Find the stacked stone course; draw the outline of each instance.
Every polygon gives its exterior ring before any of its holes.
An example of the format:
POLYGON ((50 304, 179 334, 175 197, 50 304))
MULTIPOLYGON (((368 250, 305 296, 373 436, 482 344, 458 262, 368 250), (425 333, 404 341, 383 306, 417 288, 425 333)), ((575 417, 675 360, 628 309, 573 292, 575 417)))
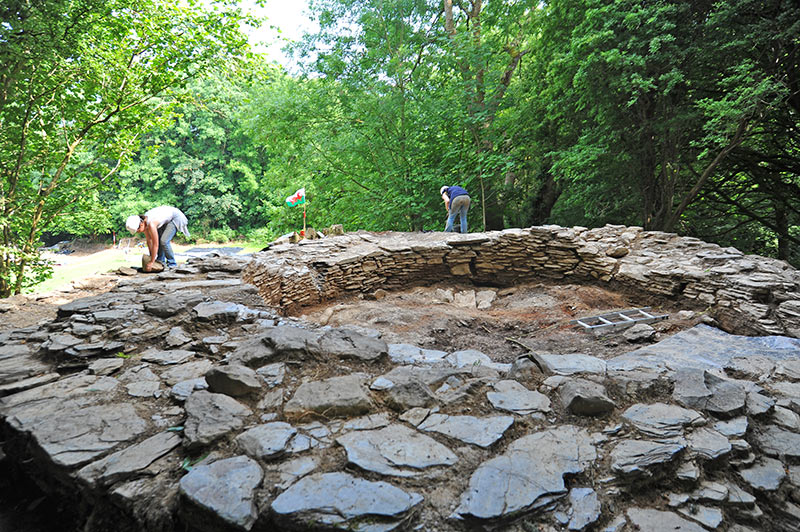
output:
POLYGON ((649 295, 680 300, 689 308, 707 309, 725 331, 738 333, 800 336, 800 274, 783 261, 746 255, 733 248, 724 248, 695 239, 662 232, 647 232, 638 227, 609 226, 594 229, 548 226, 470 234, 416 233, 352 233, 326 239, 274 246, 265 253, 257 254, 243 272, 243 278, 256 286, 266 302, 286 312, 348 295, 370 293, 380 288, 391 290, 446 281, 470 281, 478 285, 505 286, 536 280, 560 280, 566 282, 596 282, 610 284, 640 293, 644 299, 649 295))

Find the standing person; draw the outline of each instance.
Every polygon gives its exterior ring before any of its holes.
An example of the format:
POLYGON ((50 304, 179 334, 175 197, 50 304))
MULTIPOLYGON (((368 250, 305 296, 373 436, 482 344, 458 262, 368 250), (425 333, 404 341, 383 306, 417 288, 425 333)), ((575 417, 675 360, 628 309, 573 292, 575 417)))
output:
POLYGON ((460 233, 467 233, 467 215, 470 204, 470 198, 466 190, 459 186, 443 186, 440 190, 445 206, 449 213, 446 224, 445 232, 453 232, 456 216, 460 216, 460 233))
POLYGON ((144 231, 150 256, 150 262, 144 266, 144 271, 151 271, 156 261, 168 267, 173 267, 177 265, 171 245, 171 240, 179 230, 188 238, 188 218, 178 209, 171 206, 159 206, 148 211, 144 214, 139 216, 135 215, 129 216, 126 221, 126 228, 133 234, 144 231))

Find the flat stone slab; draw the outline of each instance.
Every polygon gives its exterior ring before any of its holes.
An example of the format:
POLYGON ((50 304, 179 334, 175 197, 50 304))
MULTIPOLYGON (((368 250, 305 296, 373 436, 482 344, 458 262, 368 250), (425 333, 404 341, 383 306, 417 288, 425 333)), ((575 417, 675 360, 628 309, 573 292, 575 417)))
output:
POLYGON ((689 451, 703 459, 710 460, 714 460, 727 455, 731 452, 732 448, 730 443, 727 437, 713 429, 705 427, 701 427, 686 435, 689 451))
POLYGON ((30 346, 24 345, 6 345, 0 347, 0 349, 4 349, 5 355, 0 358, 0 384, 11 384, 22 379, 44 373, 48 373, 52 371, 51 365, 45 363, 38 357, 30 354, 30 346))
POLYGON ((746 434, 749 424, 747 416, 741 416, 730 420, 719 421, 713 424, 713 428, 717 431, 729 438, 742 438, 746 434))
POLYGON ((722 417, 731 417, 741 414, 744 410, 746 405, 747 391, 739 382, 721 378, 706 370, 695 368, 688 368, 680 367, 675 373, 675 386, 672 398, 684 406, 706 411, 722 417))
POLYGON ((160 382, 156 381, 144 381, 140 382, 132 382, 127 384, 126 387, 128 394, 134 397, 156 397, 160 396, 160 388, 161 390, 160 382))
POLYGON ((489 356, 477 350, 471 349, 450 353, 444 359, 457 368, 474 367, 480 366, 490 368, 503 373, 510 370, 511 364, 494 363, 489 356))
POLYGON ((124 360, 121 358, 104 358, 93 361, 89 366, 89 370, 92 374, 99 375, 110 375, 120 369, 124 364, 124 360))
POLYGON ((494 384, 494 391, 487 392, 487 398, 494 408, 513 412, 518 414, 525 415, 537 412, 541 412, 545 413, 551 411, 551 405, 548 397, 536 391, 530 390, 517 381, 511 380, 504 380, 494 384))
POLYGON ((322 332, 291 326, 280 326, 268 329, 262 337, 261 342, 275 353, 289 356, 298 357, 302 359, 310 355, 310 351, 314 350, 318 344, 318 340, 322 336, 322 332))
POLYGON ((666 443, 643 440, 624 440, 614 447, 610 454, 612 471, 626 477, 651 477, 659 467, 673 462, 685 447, 682 443, 674 442, 666 443))
POLYGON ((459 504, 454 513, 454 517, 471 520, 494 520, 510 518, 547 505, 567 493, 563 479, 563 475, 579 473, 596 459, 596 451, 588 433, 583 429, 573 426, 566 425, 528 435, 513 441, 504 454, 492 458, 480 465, 471 476, 467 490, 462 493, 459 504))
POLYGON ((231 323, 239 320, 248 314, 249 309, 242 305, 235 303, 219 301, 211 301, 197 304, 191 311, 197 320, 218 323, 231 323))
POLYGON ((173 386, 180 382, 204 377, 207 372, 214 366, 210 360, 203 359, 177 365, 161 372, 159 376, 168 386, 173 386))
POLYGON ((7 395, 10 395, 34 388, 46 384, 54 382, 60 379, 61 375, 57 373, 46 373, 46 374, 30 377, 0 385, 0 397, 7 395))
POLYGON ((594 416, 606 414, 614 410, 615 404, 607 395, 605 388, 600 384, 584 379, 569 379, 562 383, 558 389, 560 399, 562 403, 569 412, 576 415, 594 416))
POLYGON ((356 416, 369 413, 374 407, 366 386, 366 375, 352 374, 303 384, 296 391, 294 395, 284 406, 284 413, 289 416, 305 414, 310 411, 329 416, 356 416))
POLYGON ((201 292, 196 290, 187 290, 176 294, 170 294, 156 298, 144 304, 145 311, 162 318, 168 318, 186 310, 194 306, 203 300, 203 296, 201 292))
POLYGON ((496 416, 480 418, 472 416, 451 416, 439 414, 430 414, 417 428, 423 431, 436 432, 461 441, 481 447, 487 448, 500 439, 508 428, 513 424, 514 420, 513 416, 496 416))
POLYGON ((800 457, 800 434, 782 429, 776 426, 772 425, 755 432, 755 440, 763 452, 770 456, 783 458, 784 457, 795 459, 800 457))
POLYGON ((680 508, 678 511, 682 514, 712 530, 716 530, 723 520, 723 512, 718 508, 698 504, 694 504, 689 508, 680 508))
POLYGON ((763 336, 759 337, 727 334, 723 331, 706 325, 700 324, 688 330, 680 332, 660 342, 613 358, 608 361, 609 370, 653 369, 663 371, 673 371, 682 367, 703 369, 718 368, 722 369, 735 358, 740 357, 760 356, 775 360, 790 360, 796 357, 800 347, 800 339, 781 336, 763 336))
POLYGON ((571 516, 568 525, 568 529, 578 531, 586 529, 591 524, 596 522, 600 517, 602 508, 598 495, 592 488, 572 488, 569 493, 570 512, 571 516))
POLYGON ((193 351, 183 350, 163 350, 151 349, 143 353, 142 358, 143 361, 161 365, 174 365, 186 362, 193 357, 195 353, 193 351))
POLYGON ((147 428, 147 423, 137 415, 134 404, 107 404, 86 406, 84 402, 66 401, 54 397, 45 404, 39 403, 17 411, 6 420, 20 432, 28 432, 38 445, 49 457, 52 462, 58 465, 72 468, 81 466, 113 449, 118 445, 131 440, 144 432, 147 428))
POLYGON ((185 436, 184 445, 189 449, 194 449, 206 446, 233 431, 241 428, 244 424, 243 418, 253 413, 250 409, 227 395, 213 393, 203 390, 192 392, 186 402, 186 411, 185 436))
POLYGON ((287 423, 281 422, 274 422, 256 426, 250 429, 237 436, 235 440, 240 449, 249 456, 255 459, 269 459, 281 455, 286 452, 287 446, 292 437, 297 433, 296 429, 287 423))
POLYGON ((180 402, 186 401, 193 392, 199 390, 207 390, 208 386, 204 377, 177 382, 170 390, 170 396, 180 402))
POLYGON ((444 360, 448 353, 444 351, 437 350, 423 349, 410 344, 387 344, 388 355, 394 364, 432 364, 444 360))
POLYGON ((262 481, 263 471, 256 461, 244 456, 237 456, 195 467, 180 480, 180 493, 200 512, 186 511, 182 512, 188 521, 203 530, 208 530, 208 517, 238 529, 250 530, 258 517, 255 498, 255 491, 262 481))
POLYGON ((646 435, 658 438, 667 438, 682 435, 685 426, 701 423, 704 419, 697 411, 663 403, 645 404, 640 403, 630 407, 621 415, 624 419, 646 435))
POLYGON ((639 508, 634 507, 627 510, 626 514, 631 524, 637 529, 642 531, 661 532, 673 531, 676 532, 707 532, 707 529, 696 523, 682 518, 673 512, 663 511, 653 509, 639 508))
POLYGON ((284 491, 301 478, 314 472, 319 465, 315 459, 311 456, 301 456, 294 459, 279 462, 274 469, 279 474, 280 482, 277 486, 284 491))
POLYGON ((368 361, 376 360, 388 354, 388 346, 382 339, 364 335, 348 329, 332 329, 327 331, 319 337, 316 343, 316 349, 312 349, 312 354, 327 355, 345 359, 354 359, 368 361))
POLYGON ((775 491, 779 488, 781 483, 786 477, 785 467, 782 462, 772 458, 762 457, 753 467, 740 470, 739 474, 744 481, 752 488, 764 492, 775 491))
POLYGON ((256 370, 256 372, 261 379, 265 382, 268 387, 272 388, 281 384, 282 384, 286 374, 287 368, 286 364, 282 363, 273 363, 261 367, 256 370))
POLYGON ((215 366, 206 373, 205 378, 211 392, 217 393, 221 393, 235 397, 240 397, 249 395, 253 395, 261 391, 262 387, 262 383, 255 371, 245 366, 234 364, 235 365, 215 366))
POLYGON ((78 374, 73 376, 60 379, 51 383, 26 390, 4 397, 0 397, 0 414, 10 416, 16 412, 24 410, 30 405, 35 409, 37 404, 41 404, 42 414, 50 405, 58 404, 47 400, 55 398, 63 401, 86 394, 91 386, 98 382, 101 378, 91 375, 78 374))
POLYGON ((534 353, 532 356, 537 363, 547 375, 559 375, 566 376, 584 373, 604 375, 607 369, 606 361, 589 355, 577 353, 571 354, 552 354, 534 353))
POLYGON ((108 485, 130 477, 147 467, 156 460, 181 444, 181 437, 173 432, 161 432, 139 443, 112 454, 100 460, 91 463, 84 467, 78 472, 78 476, 92 486, 101 485, 108 485))
POLYGON ((403 425, 396 424, 377 430, 354 431, 338 437, 336 441, 345 448, 349 462, 365 470, 393 476, 408 477, 419 475, 427 468, 454 465, 458 459, 452 451, 435 440, 403 425))
POLYGON ((345 530, 382 531, 394 530, 404 521, 409 518, 414 508, 424 500, 418 493, 408 492, 382 481, 376 482, 361 479, 344 472, 333 472, 316 474, 304 477, 278 496, 271 504, 272 514, 279 525, 292 529, 328 528, 345 530))

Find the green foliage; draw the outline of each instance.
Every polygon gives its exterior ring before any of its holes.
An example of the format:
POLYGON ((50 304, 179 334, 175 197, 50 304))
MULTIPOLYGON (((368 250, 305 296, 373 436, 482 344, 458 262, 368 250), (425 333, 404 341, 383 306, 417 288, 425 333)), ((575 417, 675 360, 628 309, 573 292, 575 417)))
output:
POLYGON ((210 230, 208 234, 208 238, 211 242, 222 243, 227 243, 235 238, 235 233, 232 229, 228 228, 218 228, 210 230))
POLYGON ((0 27, 0 114, 0 231, 3 240, 0 250, 0 297, 19 292, 39 275, 36 251, 40 234, 47 229, 68 228, 78 231, 99 231, 108 226, 96 194, 109 186, 119 167, 131 159, 142 133, 159 121, 167 121, 171 113, 169 99, 154 105, 155 98, 181 86, 207 68, 231 58, 246 46, 237 12, 224 10, 204 11, 195 6, 161 0, 70 0, 36 1, 13 0, 0 27), (83 210, 94 213, 86 216, 68 214, 83 210))
POLYGON ((270 153, 254 142, 244 124, 240 111, 249 105, 249 79, 253 70, 268 78, 273 70, 254 59, 240 68, 225 74, 217 72, 192 82, 181 94, 181 103, 176 108, 173 120, 150 132, 142 138, 141 147, 132 164, 120 172, 120 190, 106 196, 116 224, 121 226, 126 216, 165 204, 179 207, 189 217, 190 229, 214 240, 224 232, 229 240, 237 230, 266 224, 264 204, 266 191, 261 178, 269 165, 270 153), (214 238, 209 233, 216 230, 214 238))

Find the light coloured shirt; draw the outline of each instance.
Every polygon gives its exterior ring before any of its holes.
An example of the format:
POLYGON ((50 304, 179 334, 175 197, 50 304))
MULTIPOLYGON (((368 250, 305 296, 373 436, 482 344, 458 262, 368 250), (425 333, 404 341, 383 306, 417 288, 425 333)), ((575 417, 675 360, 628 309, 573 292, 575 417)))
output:
POLYGON ((188 238, 190 236, 188 230, 188 218, 178 209, 171 206, 160 206, 149 210, 145 214, 145 216, 149 222, 156 222, 158 228, 160 228, 167 223, 172 222, 175 224, 176 228, 188 238))

